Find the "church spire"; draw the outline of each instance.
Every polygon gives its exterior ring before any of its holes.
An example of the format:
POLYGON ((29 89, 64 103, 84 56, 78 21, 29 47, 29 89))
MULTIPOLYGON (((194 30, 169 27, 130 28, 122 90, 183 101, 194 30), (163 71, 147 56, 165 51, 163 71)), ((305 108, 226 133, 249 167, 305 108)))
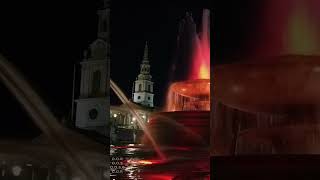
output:
POLYGON ((134 83, 133 94, 133 102, 143 105, 143 106, 154 107, 153 100, 154 95, 153 92, 153 86, 152 77, 150 73, 149 55, 148 49, 148 45, 147 41, 145 45, 144 52, 142 62, 140 65, 140 73, 136 79, 134 83))
POLYGON ((143 63, 148 63, 149 62, 148 51, 148 42, 146 41, 144 52, 143 61, 143 63))

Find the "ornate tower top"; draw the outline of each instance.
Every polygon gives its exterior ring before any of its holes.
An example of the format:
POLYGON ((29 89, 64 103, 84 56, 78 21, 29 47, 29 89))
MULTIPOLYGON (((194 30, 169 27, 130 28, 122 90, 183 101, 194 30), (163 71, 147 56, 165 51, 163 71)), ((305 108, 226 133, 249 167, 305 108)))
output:
POLYGON ((100 0, 99 3, 99 9, 97 12, 98 18, 97 39, 93 42, 90 45, 88 49, 84 54, 84 59, 85 61, 94 60, 94 61, 99 60, 105 60, 109 58, 110 58, 110 4, 109 6, 110 2, 109 0, 100 0))
POLYGON ((140 80, 151 80, 152 76, 150 74, 150 67, 148 53, 148 44, 147 41, 145 47, 144 51, 144 55, 143 57, 142 64, 140 66, 140 74, 139 74, 137 79, 140 80))

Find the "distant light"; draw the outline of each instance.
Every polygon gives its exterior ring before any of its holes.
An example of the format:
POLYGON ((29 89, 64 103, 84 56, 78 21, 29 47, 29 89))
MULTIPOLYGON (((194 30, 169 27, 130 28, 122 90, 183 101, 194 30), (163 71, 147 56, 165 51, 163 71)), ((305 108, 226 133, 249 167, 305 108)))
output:
POLYGON ((133 121, 131 121, 131 124, 133 124, 133 121))
POLYGON ((115 114, 112 116, 116 118, 117 116, 117 114, 115 114))
POLYGON ((19 166, 13 166, 12 168, 12 172, 14 176, 19 176, 21 174, 22 168, 19 166))
POLYGON ((154 164, 153 163, 152 161, 145 160, 144 160, 137 161, 141 164, 146 165, 154 164))
POLYGON ((160 160, 135 160, 132 159, 128 160, 129 165, 130 164, 143 165, 145 165, 160 164, 164 162, 160 160))
POLYGON ((313 72, 320 72, 320 66, 316 66, 313 68, 313 72))
POLYGON ((141 117, 146 118, 146 116, 144 115, 141 117))
POLYGON ((180 89, 183 91, 186 91, 186 89, 184 88, 180 89))
POLYGON ((133 117, 132 120, 135 121, 136 119, 137 118, 133 117))
POLYGON ((28 164, 30 163, 26 164, 26 166, 30 166, 28 167, 32 166, 32 164, 28 164))
POLYGON ((232 90, 234 93, 238 93, 242 91, 243 91, 243 87, 239 85, 234 85, 232 86, 232 90))

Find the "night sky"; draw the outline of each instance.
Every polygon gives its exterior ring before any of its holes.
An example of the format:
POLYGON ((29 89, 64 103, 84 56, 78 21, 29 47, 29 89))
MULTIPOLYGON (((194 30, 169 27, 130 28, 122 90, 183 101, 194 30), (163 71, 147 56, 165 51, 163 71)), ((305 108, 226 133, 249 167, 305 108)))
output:
MULTIPOLYGON (((73 69, 73 64, 81 60, 83 50, 96 38, 97 20, 96 12, 98 4, 97 1, 91 0, 76 1, 72 0, 40 1, 36 0, 32 1, 11 1, 7 0, 0 3, 0 20, 1 24, 0 37, 0 52, 22 71, 25 76, 32 84, 57 116, 61 117, 68 114, 71 108, 73 69)), ((0 105, 1 121, 0 138, 11 137, 28 137, 38 135, 39 131, 11 94, 6 89, 1 82, 0 89, 0 94, 1 100, 0 105)))
MULTIPOLYGON (((145 41, 148 41, 149 51, 149 58, 151 66, 151 75, 153 76, 155 96, 154 102, 156 106, 162 106, 164 102, 166 89, 168 85, 170 69, 175 55, 178 31, 178 27, 180 20, 184 17, 186 12, 191 12, 196 23, 201 23, 203 5, 196 8, 169 7, 161 8, 134 8, 128 7, 114 8, 112 9, 111 24, 112 29, 111 36, 111 77, 125 93, 130 99, 132 96, 132 89, 133 83, 139 73, 143 55, 145 43, 145 41)), ((113 93, 110 102, 116 104, 120 103, 113 93)), ((178 68, 184 69, 186 64, 178 64, 178 68)))
MULTIPOLYGON (((73 63, 81 61, 84 49, 96 38, 97 24, 96 11, 98 7, 97 1, 90 0, 78 1, 72 0, 66 1, 62 0, 52 1, 23 1, 19 2, 6 0, 0 2, 0 20, 1 24, 0 35, 0 52, 12 62, 25 76, 45 101, 51 108, 55 115, 60 118, 69 114, 71 107, 73 71, 73 63)), ((199 8, 132 8, 131 6, 119 8, 118 4, 113 4, 111 14, 111 49, 112 53, 111 68, 111 78, 122 87, 130 98, 132 84, 139 72, 139 66, 142 58, 145 41, 148 40, 150 53, 151 71, 155 85, 155 106, 161 106, 168 79, 168 72, 175 49, 179 21, 184 16, 186 11, 191 11, 197 24, 202 14, 202 6, 195 6, 199 8)), ((1 83, 0 88, 0 96, 2 100, 0 104, 1 121, 0 138, 15 137, 34 137, 40 133, 36 126, 32 123, 26 112, 20 106, 13 97, 1 83)))
MULTIPOLYGON (((218 64, 230 63, 234 62, 241 61, 246 58, 240 59, 238 57, 249 57, 253 55, 256 47, 259 43, 265 43, 258 40, 266 35, 264 33, 269 30, 265 29, 262 29, 263 25, 263 13, 265 9, 266 4, 271 1, 266 0, 262 1, 248 0, 242 0, 240 1, 232 1, 232 4, 228 1, 214 1, 213 5, 212 22, 213 26, 212 30, 211 43, 212 45, 211 50, 214 57, 210 59, 213 65, 218 64)), ((269 14, 270 18, 277 19, 277 15, 273 14, 269 14)))

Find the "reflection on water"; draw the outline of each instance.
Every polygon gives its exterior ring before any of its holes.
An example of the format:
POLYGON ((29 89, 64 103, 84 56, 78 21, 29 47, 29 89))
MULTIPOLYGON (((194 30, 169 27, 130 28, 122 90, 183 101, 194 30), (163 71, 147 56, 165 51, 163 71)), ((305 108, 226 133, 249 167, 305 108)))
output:
POLYGON ((209 180, 209 154, 207 149, 193 149, 185 147, 178 147, 164 148, 162 149, 166 154, 169 158, 165 161, 163 161, 156 159, 157 155, 153 150, 146 148, 141 145, 131 145, 125 146, 111 146, 110 150, 111 160, 110 166, 111 172, 111 180, 127 179, 132 180, 148 179, 157 180, 209 180))

